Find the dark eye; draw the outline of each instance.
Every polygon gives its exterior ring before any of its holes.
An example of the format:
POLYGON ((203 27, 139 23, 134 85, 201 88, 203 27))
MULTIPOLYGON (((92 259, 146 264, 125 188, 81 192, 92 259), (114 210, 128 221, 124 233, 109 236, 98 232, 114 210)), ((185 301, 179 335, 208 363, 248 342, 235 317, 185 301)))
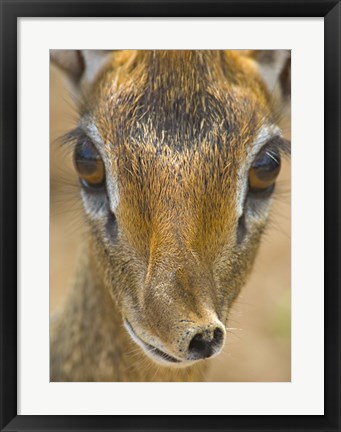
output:
POLYGON ((277 149, 273 149, 271 146, 267 146, 259 152, 252 165, 249 171, 249 189, 252 193, 261 194, 271 193, 273 189, 276 179, 280 171, 281 164, 281 160, 280 155, 277 149))
POLYGON ((94 145, 90 142, 85 139, 77 143, 74 154, 74 164, 81 181, 83 185, 89 188, 99 188, 104 186, 105 178, 105 171, 104 164, 101 158, 99 153, 96 149, 94 145))

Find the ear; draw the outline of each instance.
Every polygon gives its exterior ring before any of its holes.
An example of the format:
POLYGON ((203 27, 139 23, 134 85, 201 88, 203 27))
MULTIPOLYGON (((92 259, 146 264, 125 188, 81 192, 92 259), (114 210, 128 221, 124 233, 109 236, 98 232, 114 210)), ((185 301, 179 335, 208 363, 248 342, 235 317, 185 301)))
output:
POLYGON ((258 71, 270 94, 281 98, 283 102, 288 101, 291 96, 291 50, 255 50, 251 52, 251 56, 256 63, 258 71))
POLYGON ((100 71, 103 67, 112 51, 108 50, 50 50, 50 56, 51 62, 55 64, 67 73, 69 79, 75 84, 79 86, 87 85, 92 83, 100 71))

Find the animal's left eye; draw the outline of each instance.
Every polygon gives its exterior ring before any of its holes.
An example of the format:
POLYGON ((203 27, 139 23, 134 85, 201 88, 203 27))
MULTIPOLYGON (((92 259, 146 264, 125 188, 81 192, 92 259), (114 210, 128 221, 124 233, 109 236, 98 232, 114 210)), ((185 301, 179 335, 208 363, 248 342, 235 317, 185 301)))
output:
POLYGON ((274 187, 275 181, 280 171, 281 164, 281 160, 279 152, 275 149, 267 146, 261 150, 256 157, 249 171, 248 182, 249 180, 249 190, 254 193, 258 193, 261 194, 266 193, 270 193, 274 187))

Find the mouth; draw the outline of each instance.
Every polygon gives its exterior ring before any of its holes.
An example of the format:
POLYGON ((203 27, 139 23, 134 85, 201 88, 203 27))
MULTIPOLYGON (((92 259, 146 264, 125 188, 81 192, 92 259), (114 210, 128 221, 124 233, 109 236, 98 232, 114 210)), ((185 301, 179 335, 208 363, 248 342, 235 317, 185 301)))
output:
POLYGON ((150 357, 155 361, 165 364, 180 364, 185 362, 180 360, 149 344, 145 342, 138 336, 136 334, 133 328, 129 322, 125 318, 124 324, 128 332, 132 338, 144 351, 150 357))

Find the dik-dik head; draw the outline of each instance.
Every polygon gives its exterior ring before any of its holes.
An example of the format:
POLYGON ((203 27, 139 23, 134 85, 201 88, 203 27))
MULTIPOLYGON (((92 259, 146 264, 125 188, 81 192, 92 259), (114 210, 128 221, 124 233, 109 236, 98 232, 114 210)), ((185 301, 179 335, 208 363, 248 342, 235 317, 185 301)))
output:
POLYGON ((225 327, 230 309, 249 273, 266 223, 283 152, 287 151, 287 145, 276 122, 276 103, 285 98, 289 81, 289 54, 283 51, 266 53, 225 51, 120 51, 113 52, 87 51, 53 51, 52 58, 68 72, 81 97, 79 105, 80 117, 78 125, 68 136, 74 147, 74 165, 79 177, 80 189, 90 236, 91 257, 106 289, 110 292, 118 310, 129 333, 150 358, 167 365, 186 365, 220 353, 225 339, 225 327))

